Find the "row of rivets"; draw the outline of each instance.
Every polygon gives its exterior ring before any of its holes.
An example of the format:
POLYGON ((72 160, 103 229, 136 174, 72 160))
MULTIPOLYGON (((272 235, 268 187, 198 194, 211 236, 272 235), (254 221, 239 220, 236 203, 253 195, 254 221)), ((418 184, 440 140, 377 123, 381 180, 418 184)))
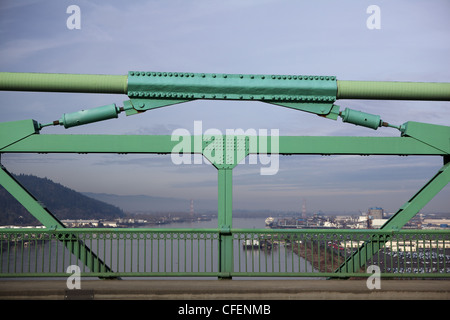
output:
MULTIPOLYGON (((137 72, 131 71, 129 76, 143 76, 166 77, 195 77, 196 75, 205 78, 206 74, 202 73, 202 74, 187 73, 165 72, 137 72)), ((333 76, 319 76, 285 75, 272 75, 270 79, 289 80, 332 80, 333 82, 337 78, 333 76)), ((244 79, 244 77, 248 77, 251 79, 259 78, 260 79, 265 79, 266 77, 265 75, 261 75, 257 76, 253 75, 247 75, 245 76, 241 74, 239 76, 240 79, 244 79)), ((223 74, 222 77, 224 78, 228 78, 228 76, 232 76, 234 75, 223 74)), ((216 78, 218 76, 215 74, 209 74, 212 78, 216 78)))
POLYGON ((167 77, 195 77, 195 74, 193 73, 182 73, 164 72, 130 72, 130 76, 148 76, 167 77))
POLYGON ((214 94, 210 95, 200 94, 192 94, 170 93, 152 93, 148 92, 136 91, 128 92, 128 96, 132 97, 151 98, 172 98, 195 99, 229 99, 234 100, 238 99, 243 100, 257 100, 280 101, 285 101, 318 102, 331 102, 335 100, 335 96, 326 96, 328 97, 320 96, 255 96, 257 97, 251 95, 249 96, 240 95, 235 97, 230 97, 226 95, 214 94))

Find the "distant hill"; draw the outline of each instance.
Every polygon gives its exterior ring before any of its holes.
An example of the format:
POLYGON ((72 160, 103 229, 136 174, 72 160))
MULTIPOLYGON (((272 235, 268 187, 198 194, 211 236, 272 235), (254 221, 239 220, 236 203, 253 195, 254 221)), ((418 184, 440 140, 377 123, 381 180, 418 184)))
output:
MULTIPOLYGON (((120 195, 100 193, 83 193, 84 195, 116 206, 127 212, 133 213, 140 212, 152 213, 173 212, 190 212, 190 200, 178 198, 160 197, 141 195, 120 195)), ((194 208, 195 212, 203 212, 217 209, 217 200, 213 199, 214 200, 194 200, 194 208)))
MULTIPOLYGON (((50 180, 46 178, 41 178, 31 175, 22 175, 14 175, 17 180, 32 194, 42 203, 60 220, 69 219, 112 219, 126 216, 124 211, 113 205, 89 197, 50 180)), ((25 208, 2 187, 0 185, 0 225, 31 224, 39 223, 25 208)))

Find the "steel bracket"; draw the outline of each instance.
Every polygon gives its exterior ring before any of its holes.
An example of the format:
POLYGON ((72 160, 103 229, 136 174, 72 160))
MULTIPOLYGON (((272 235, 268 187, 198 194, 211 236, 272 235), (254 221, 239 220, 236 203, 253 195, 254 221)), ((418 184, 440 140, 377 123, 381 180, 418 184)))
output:
POLYGON ((337 81, 335 76, 278 75, 230 74, 197 73, 161 72, 132 71, 128 72, 128 81, 127 94, 131 101, 125 108, 127 115, 134 114, 152 109, 198 99, 219 100, 260 101, 326 116, 337 119, 333 103, 336 99, 337 91, 337 81))

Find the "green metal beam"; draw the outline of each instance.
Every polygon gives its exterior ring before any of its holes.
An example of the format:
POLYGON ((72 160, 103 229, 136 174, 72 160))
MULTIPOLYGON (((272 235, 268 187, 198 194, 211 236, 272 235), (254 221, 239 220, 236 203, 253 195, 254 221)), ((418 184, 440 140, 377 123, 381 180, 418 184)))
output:
POLYGON ((39 126, 37 122, 33 120, 23 120, 19 121, 9 122, 0 123, 0 150, 8 145, 13 144, 25 138, 35 134, 39 134, 39 126))
POLYGON ((231 274, 233 271, 233 240, 231 232, 232 226, 232 194, 233 190, 232 181, 232 169, 222 169, 218 169, 218 217, 219 241, 219 271, 221 279, 231 279, 231 274))
MULTIPOLYGON (((131 136, 119 135, 66 135, 38 134, 32 135, 2 148, 0 152, 9 153, 163 153, 170 154, 179 141, 172 141, 170 135, 135 135, 131 136)), ((279 136, 279 154, 356 155, 438 155, 443 156, 449 153, 429 145, 411 137, 353 137, 349 136, 325 137, 303 136, 279 136)), ((187 136, 183 139, 191 139, 190 148, 182 151, 186 153, 195 153, 195 139, 210 139, 205 136, 187 136)), ((249 154, 259 153, 259 147, 255 150, 250 147, 249 154)), ((271 153, 270 144, 266 152, 271 153)))

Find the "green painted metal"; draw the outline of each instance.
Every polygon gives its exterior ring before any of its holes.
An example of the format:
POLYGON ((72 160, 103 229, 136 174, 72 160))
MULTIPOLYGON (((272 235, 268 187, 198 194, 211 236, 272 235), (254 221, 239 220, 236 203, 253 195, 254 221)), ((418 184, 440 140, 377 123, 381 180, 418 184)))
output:
MULTIPOLYGON (((170 154, 180 142, 167 135, 72 135, 34 134, 0 149, 3 153, 123 153, 138 154, 149 153, 170 154)), ((444 156, 450 154, 437 147, 410 137, 363 137, 341 136, 324 137, 308 136, 280 136, 278 153, 282 155, 294 154, 299 155, 306 154, 315 155, 419 155, 444 156)), ((203 140, 209 142, 214 137, 210 136, 187 136, 182 138, 190 140, 189 149, 185 148, 182 152, 189 153, 193 152, 202 153, 201 145, 203 140), (196 140, 200 142, 200 149, 196 151, 196 140)), ((205 143, 205 146, 211 146, 204 153, 205 157, 212 159, 213 163, 219 162, 219 158, 211 156, 214 147, 205 143)), ((256 154, 259 150, 259 137, 256 145, 248 144, 249 154, 256 154)), ((225 158, 223 165, 229 167, 235 167, 232 163, 227 164, 225 158)), ((272 153, 270 142, 265 151, 272 153)), ((241 140, 246 139, 245 135, 235 137, 241 140)), ((0 136, 0 143, 4 138, 0 136)), ((235 150, 237 155, 239 150, 235 150)))
POLYGON ((443 151, 445 153, 450 154, 450 126, 441 126, 430 124, 410 121, 401 126, 402 137, 410 137, 422 142, 422 143, 433 146, 433 147, 443 151))
POLYGON ((381 276, 385 278, 392 277, 448 278, 450 274, 450 255, 444 251, 449 247, 450 236, 448 232, 437 230, 403 230, 395 231, 369 230, 348 230, 305 229, 299 230, 248 229, 230 229, 233 250, 231 272, 224 272, 219 263, 220 229, 124 228, 117 229, 103 228, 69 228, 52 231, 26 228, 28 229, 0 229, 0 254, 3 258, 0 264, 0 277, 67 277, 66 268, 70 265, 79 265, 83 277, 193 277, 325 277, 333 275, 343 278, 351 276, 356 277, 366 277, 370 276, 365 269, 344 270, 337 274, 332 272, 336 264, 358 250, 359 243, 369 239, 373 241, 389 239, 386 247, 373 256, 369 257, 369 263, 380 266, 381 276), (92 269, 67 254, 67 244, 76 239, 96 249, 98 258, 108 262, 112 269, 92 269), (430 249, 443 253, 430 256, 433 261, 427 261, 418 254, 430 249), (257 241, 263 246, 257 247, 244 247, 248 241, 257 241), (396 258, 400 253, 406 256, 401 261, 396 258))
POLYGON ((30 193, 8 172, 4 166, 0 166, 0 181, 2 186, 25 207, 31 214, 47 228, 52 229, 64 228, 64 225, 44 206, 30 193))
MULTIPOLYGON (((446 163, 428 182, 385 223, 380 229, 383 231, 398 231, 410 220, 450 182, 450 163, 446 163)), ((364 243, 358 251, 358 252, 349 257, 335 272, 339 273, 345 270, 352 272, 365 266, 369 258, 378 252, 389 240, 389 236, 388 233, 384 239, 371 240, 364 243)))
POLYGON ((13 144, 31 135, 39 133, 39 125, 36 121, 32 120, 19 120, 21 121, 8 122, 4 123, 0 123, 0 149, 9 146, 7 145, 13 144))
POLYGON ((373 99, 380 100, 415 100, 438 101, 450 101, 450 83, 426 82, 409 82, 387 81, 345 81, 341 80, 337 82, 338 91, 337 94, 337 99, 362 99, 369 100, 373 99))
POLYGON ((64 114, 58 122, 57 124, 63 125, 66 129, 72 127, 110 119, 118 118, 118 114, 122 111, 114 104, 110 104, 92 109, 80 111, 68 114, 64 114))
POLYGON ((198 99, 262 101, 326 116, 331 112, 337 91, 336 78, 332 76, 273 75, 216 74, 206 73, 149 72, 141 71, 130 71, 128 75, 128 95, 132 100, 125 109, 129 115, 155 108, 198 99))
POLYGON ((221 99, 244 100, 289 101, 309 102, 322 101, 334 102, 336 95, 336 78, 332 76, 271 75, 255 75, 192 73, 141 72, 131 71, 128 75, 128 97, 133 98, 157 98, 170 99, 174 98, 189 99, 221 99))
POLYGON ((127 76, 123 75, 98 75, 76 74, 35 73, 24 73, 0 72, 0 90, 15 91, 69 92, 90 93, 99 93, 126 94, 127 90, 127 76))
POLYGON ((366 113, 346 108, 341 115, 344 123, 345 122, 351 123, 353 124, 363 126, 377 130, 375 129, 379 128, 382 124, 382 122, 380 116, 366 113))
POLYGON ((336 82, 337 91, 333 99, 368 99, 391 100, 450 100, 450 83, 444 83, 384 81, 354 81, 338 80, 333 76, 278 75, 220 74, 165 72, 131 71, 126 75, 98 75, 76 74, 36 73, 24 73, 0 72, 0 90, 21 91, 77 92, 126 94, 134 91, 139 92, 143 89, 143 93, 156 94, 161 93, 191 95, 187 99, 220 98, 227 94, 236 99, 251 99, 251 94, 256 101, 266 99, 265 85, 260 81, 272 82, 274 86, 271 93, 275 96, 286 94, 288 96, 296 96, 297 94, 290 90, 291 84, 296 81, 323 80, 336 82), (155 89, 145 87, 146 80, 141 81, 145 78, 154 78, 148 84, 155 85, 155 89), (209 89, 211 83, 220 87, 217 92, 209 89), (133 90, 128 90, 128 82, 132 83, 133 90), (190 86, 196 90, 185 87, 190 86), (166 83, 169 87, 165 87, 166 83))
POLYGON ((230 279, 233 268, 233 244, 231 235, 232 223, 232 194, 233 190, 232 185, 232 169, 222 169, 218 169, 218 225, 220 238, 219 241, 219 271, 221 279, 230 279))
MULTIPOLYGON (((351 251, 342 265, 334 272, 319 272, 314 275, 336 274, 340 277, 361 274, 360 270, 375 254, 379 254, 395 238, 394 234, 443 188, 449 181, 450 127, 409 121, 398 127, 386 123, 378 116, 346 108, 342 113, 334 102, 338 99, 450 100, 450 83, 416 83, 339 81, 333 76, 265 75, 178 73, 132 71, 127 76, 0 73, 0 90, 108 93, 128 94, 129 99, 121 109, 114 104, 64 115, 52 124, 42 125, 33 120, 27 120, 0 124, 0 153, 154 153, 169 154, 177 152, 202 154, 218 171, 218 229, 209 235, 211 254, 203 253, 213 265, 217 260, 217 270, 189 272, 190 275, 212 275, 228 279, 234 276, 261 275, 253 270, 236 270, 236 241, 259 239, 264 241, 276 238, 279 243, 301 246, 298 238, 310 233, 302 231, 292 234, 288 232, 271 233, 261 230, 246 231, 250 236, 232 229, 232 169, 249 154, 268 153, 285 155, 302 154, 343 155, 348 154, 371 155, 431 155, 444 157, 444 167, 382 227, 383 235, 373 234, 365 239, 357 251, 351 251), (311 113, 335 120, 340 116, 346 122, 374 129, 384 126, 400 129, 401 137, 277 137, 276 141, 262 137, 251 137, 243 135, 174 137, 170 136, 66 135, 39 134, 43 128, 50 125, 63 125, 67 128, 114 118, 123 111, 130 115, 165 106, 191 101, 195 99, 260 101, 311 113), (183 140, 183 148, 178 144, 183 140)), ((91 250, 94 235, 79 238, 77 232, 69 233, 68 237, 52 234, 53 230, 61 232, 65 227, 30 194, 2 166, 0 183, 48 228, 42 233, 60 242, 88 268, 92 275, 110 276, 115 275, 186 275, 188 271, 173 270, 173 256, 158 263, 157 270, 146 272, 124 270, 116 272, 91 250)), ((170 242, 170 253, 176 250, 187 259, 187 252, 180 251, 181 237, 190 238, 191 262, 194 257, 194 240, 200 249, 199 230, 167 236, 152 230, 149 235, 158 237, 158 247, 162 242, 165 250, 170 242)), ((317 232, 302 239, 310 245, 310 253, 304 245, 307 255, 334 254, 319 244, 325 241, 317 232)), ((292 261, 292 273, 285 268, 283 275, 298 276, 311 274, 298 270, 294 272, 292 261)), ((280 273, 266 270, 263 274, 272 276, 280 273)), ((346 234, 343 230, 332 230, 336 234, 346 234)), ((144 253, 131 251, 131 257, 144 253)), ((187 251, 189 240, 184 244, 187 251)), ((114 234, 123 234, 115 229, 114 234)))

